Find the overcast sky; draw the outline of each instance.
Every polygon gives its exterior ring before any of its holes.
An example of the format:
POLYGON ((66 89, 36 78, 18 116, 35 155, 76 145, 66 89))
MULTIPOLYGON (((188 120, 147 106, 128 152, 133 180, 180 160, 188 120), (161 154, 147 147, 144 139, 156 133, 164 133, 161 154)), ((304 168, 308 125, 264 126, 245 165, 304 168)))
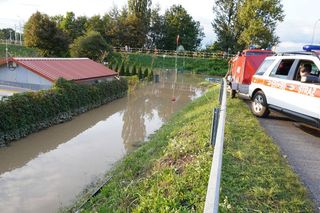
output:
MULTIPOLYGON (((20 24, 26 22, 31 15, 38 10, 51 16, 60 14, 63 15, 68 11, 73 11, 78 16, 83 15, 90 16, 99 14, 102 15, 109 11, 112 6, 117 5, 119 9, 126 4, 128 0, 49 0, 0 0, 0 28, 9 27, 18 29, 20 24)), ((315 34, 314 39, 315 43, 320 43, 320 14, 318 11, 320 7, 320 0, 281 0, 284 6, 285 20, 277 26, 276 34, 280 37, 281 42, 277 48, 278 51, 296 50, 300 50, 301 46, 311 42, 313 33, 313 29, 315 29, 315 34)), ((202 43, 204 46, 215 41, 215 36, 211 24, 214 17, 212 10, 214 0, 153 0, 153 5, 159 4, 163 12, 174 4, 181 4, 195 20, 199 21, 204 30, 205 37, 202 43)))

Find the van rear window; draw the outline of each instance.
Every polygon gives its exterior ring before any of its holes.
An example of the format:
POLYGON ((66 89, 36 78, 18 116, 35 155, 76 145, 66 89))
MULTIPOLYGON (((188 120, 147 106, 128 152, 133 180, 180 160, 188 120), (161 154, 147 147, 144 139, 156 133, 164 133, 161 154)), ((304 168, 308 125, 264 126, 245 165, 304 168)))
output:
POLYGON ((263 75, 274 61, 276 60, 272 59, 265 59, 263 63, 262 63, 258 69, 255 74, 258 75, 263 75))

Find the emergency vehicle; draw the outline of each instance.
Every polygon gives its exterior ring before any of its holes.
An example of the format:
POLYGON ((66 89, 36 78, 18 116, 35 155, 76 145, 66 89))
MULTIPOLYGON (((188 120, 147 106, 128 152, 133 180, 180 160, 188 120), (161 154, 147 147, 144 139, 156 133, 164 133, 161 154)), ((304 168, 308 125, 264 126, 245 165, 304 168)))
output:
POLYGON ((265 58, 274 54, 271 50, 251 49, 247 49, 238 54, 233 58, 229 62, 229 69, 227 75, 227 80, 230 87, 231 97, 234 98, 237 92, 239 93, 247 95, 249 86, 251 82, 252 77, 255 73, 258 68, 265 58))
POLYGON ((316 127, 320 129, 320 81, 319 77, 320 69, 320 60, 319 56, 320 52, 316 52, 313 50, 320 50, 320 46, 308 45, 303 48, 307 51, 299 52, 280 53, 266 58, 252 78, 251 84, 249 87, 249 96, 252 100, 251 109, 254 115, 261 117, 266 117, 270 113, 270 109, 278 111, 287 115, 298 121, 301 121, 316 127), (300 77, 299 68, 301 66, 305 66, 305 63, 312 67, 311 74, 306 77, 300 77))

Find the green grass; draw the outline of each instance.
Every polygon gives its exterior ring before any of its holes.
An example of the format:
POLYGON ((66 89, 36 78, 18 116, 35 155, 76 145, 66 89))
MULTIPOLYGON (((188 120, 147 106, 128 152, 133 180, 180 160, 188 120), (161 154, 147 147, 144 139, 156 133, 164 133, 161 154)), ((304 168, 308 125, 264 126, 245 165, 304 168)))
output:
MULTIPOLYGON (((177 66, 178 70, 185 71, 190 71, 194 73, 204 73, 212 75, 223 75, 227 72, 228 66, 227 60, 218 58, 204 58, 194 57, 196 58, 178 56, 177 61, 177 66)), ((116 53, 113 58, 111 62, 120 64, 124 59, 129 64, 136 64, 139 66, 147 67, 151 67, 161 69, 175 69, 175 65, 176 59, 174 56, 169 56, 163 57, 163 55, 159 55, 153 56, 155 55, 137 53, 121 54, 116 53)))
POLYGON ((307 190, 302 186, 298 177, 288 165, 286 160, 284 160, 277 145, 273 143, 271 138, 264 132, 256 118, 252 116, 251 112, 243 101, 236 99, 230 99, 228 105, 225 135, 224 156, 222 169, 223 173, 222 177, 221 188, 220 202, 225 204, 220 209, 221 212, 313 212, 313 204, 307 197, 307 190))
MULTIPOLYGON (((35 49, 30 48, 18 45, 8 45, 8 51, 12 57, 37 57, 38 55, 35 49)), ((2 58, 6 56, 6 50, 5 52, 6 45, 4 44, 0 44, 0 58, 2 58)))
MULTIPOLYGON (((104 187, 100 193, 86 204, 83 212, 199 212, 203 211, 213 151, 209 143, 212 109, 217 104, 218 92, 216 88, 192 103, 176 115, 155 134, 151 138, 149 142, 130 154, 122 161, 108 174, 113 176, 110 182, 104 187)), ((285 160, 281 156, 278 148, 259 126, 258 122, 251 114, 243 102, 236 100, 229 100, 228 109, 222 176, 220 202, 220 212, 313 212, 313 203, 307 196, 307 192, 285 160)))

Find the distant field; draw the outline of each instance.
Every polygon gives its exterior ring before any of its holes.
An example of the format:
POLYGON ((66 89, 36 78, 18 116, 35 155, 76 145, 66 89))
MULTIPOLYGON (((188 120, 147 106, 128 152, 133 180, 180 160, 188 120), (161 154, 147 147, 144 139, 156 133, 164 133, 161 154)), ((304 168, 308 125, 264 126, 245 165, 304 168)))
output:
MULTIPOLYGON (((38 56, 38 55, 35 49, 30 48, 18 45, 8 45, 8 51, 10 55, 10 56, 17 57, 34 57, 38 56)), ((4 44, 0 44, 0 58, 2 58, 6 56, 6 49, 5 51, 6 45, 4 44)))
POLYGON ((136 64, 139 66, 147 67, 151 68, 172 69, 176 68, 181 71, 190 71, 194 73, 205 73, 213 75, 223 75, 227 72, 228 66, 228 62, 226 59, 216 58, 204 58, 194 57, 196 58, 179 56, 177 58, 173 56, 169 56, 144 54, 134 53, 123 54, 116 53, 114 57, 111 62, 119 64, 125 61, 128 65, 136 64))

